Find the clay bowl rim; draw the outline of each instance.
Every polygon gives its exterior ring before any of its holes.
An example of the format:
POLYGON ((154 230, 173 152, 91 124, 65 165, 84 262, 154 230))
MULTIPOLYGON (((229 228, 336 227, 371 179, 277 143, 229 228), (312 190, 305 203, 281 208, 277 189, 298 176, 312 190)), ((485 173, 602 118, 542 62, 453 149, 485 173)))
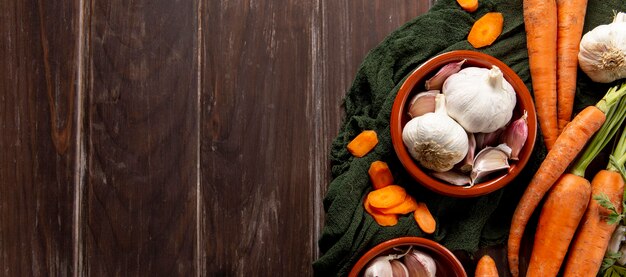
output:
POLYGON ((489 55, 479 52, 467 50, 455 50, 438 55, 425 62, 410 73, 400 88, 393 103, 390 121, 391 137, 394 150, 400 161, 412 178, 422 185, 435 192, 443 195, 461 198, 475 197, 485 195, 504 187, 517 177, 529 161, 536 142, 537 130, 537 119, 535 106, 529 91, 524 83, 514 71, 501 61, 489 55), (489 67, 494 65, 500 68, 505 78, 515 88, 517 103, 512 121, 525 109, 528 113, 528 128, 529 132, 527 140, 519 155, 519 161, 512 163, 507 173, 477 184, 470 188, 455 186, 430 176, 415 162, 408 152, 402 141, 402 129, 406 120, 405 110, 408 100, 413 94, 414 87, 422 85, 426 78, 434 75, 441 66, 451 62, 456 62, 467 59, 466 65, 473 66, 489 67))
POLYGON ((456 256, 448 249, 442 245, 432 240, 420 237, 412 237, 399 237, 385 241, 377 245, 365 253, 352 268, 348 276, 351 277, 357 277, 363 270, 371 260, 386 251, 398 246, 409 245, 414 245, 420 248, 425 248, 435 253, 444 258, 434 257, 442 266, 451 266, 454 273, 459 277, 466 277, 468 276, 463 266, 456 256))

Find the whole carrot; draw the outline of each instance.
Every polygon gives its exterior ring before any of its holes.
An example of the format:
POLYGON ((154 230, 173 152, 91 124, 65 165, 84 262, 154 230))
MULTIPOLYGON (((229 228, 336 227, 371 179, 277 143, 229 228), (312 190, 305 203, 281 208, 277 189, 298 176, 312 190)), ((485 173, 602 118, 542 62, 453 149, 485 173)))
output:
POLYGON ((542 208, 537 228, 532 252, 529 265, 526 276, 531 277, 535 276, 540 277, 547 277, 556 276, 567 252, 570 243, 574 235, 578 225, 588 205, 591 193, 590 183, 583 177, 568 173, 564 175, 559 179, 550 192, 542 208))
MULTIPOLYGON (((612 161, 608 165, 606 170, 599 171, 592 180, 592 198, 569 251, 569 255, 565 267, 564 276, 595 276, 599 271, 612 234, 617 226, 615 220, 609 221, 609 215, 613 212, 621 215, 624 189, 624 178, 618 169, 623 166, 626 161, 626 131, 623 131, 620 139, 612 154, 612 161)), ((622 124, 626 110, 626 99, 621 100, 618 110, 610 116, 620 118, 614 123, 615 129, 619 128, 622 124)), ((601 129, 597 136, 603 135, 601 129)), ((614 121, 609 117, 606 122, 614 121)), ((597 148, 604 148, 603 144, 597 148)))
POLYGON ((603 98, 594 106, 590 106, 582 110, 568 125, 559 136, 555 143, 553 148, 549 152, 528 185, 513 215, 509 236, 507 253, 509 264, 509 268, 513 276, 519 276, 519 252, 521 240, 528 221, 535 209, 546 193, 553 185, 579 153, 591 137, 602 125, 605 120, 605 113, 618 102, 626 92, 626 82, 621 85, 611 88, 603 98))
POLYGON ((578 58, 579 46, 582 35, 585 15, 587 6, 587 0, 580 0, 576 1, 570 0, 557 0, 558 23, 557 40, 557 93, 558 129, 560 133, 565 126, 571 119, 576 89, 576 81, 578 66, 578 58))
POLYGON ((546 146, 548 150, 552 149, 558 135, 557 112, 557 87, 556 83, 557 75, 557 7, 556 0, 523 0, 523 12, 527 41, 528 57, 535 103, 540 126, 546 146))
MULTIPOLYGON (((595 276, 599 271, 611 236, 618 224, 608 224, 606 217, 611 213, 608 209, 601 207, 596 199, 591 199, 589 205, 581 222, 581 226, 575 237, 570 249, 568 258, 565 267, 564 276, 595 276)), ((623 178, 619 172, 606 170, 602 170, 595 175, 591 184, 592 188, 592 195, 606 195, 616 208, 618 213, 621 213, 621 204, 624 186, 623 178)))

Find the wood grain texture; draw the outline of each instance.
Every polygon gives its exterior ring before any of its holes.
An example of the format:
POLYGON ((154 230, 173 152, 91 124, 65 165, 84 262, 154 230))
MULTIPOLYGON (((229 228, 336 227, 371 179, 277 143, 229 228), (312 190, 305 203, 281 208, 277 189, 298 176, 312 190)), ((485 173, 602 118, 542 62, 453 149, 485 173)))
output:
POLYGON ((262 275, 279 272, 288 275, 312 275, 311 263, 319 256, 317 245, 323 219, 321 203, 329 180, 329 144, 337 134, 343 116, 341 101, 359 65, 366 53, 394 29, 429 7, 421 1, 319 1, 272 1, 261 3, 250 1, 210 2, 207 7, 207 15, 203 20, 203 44, 206 48, 203 64, 201 158, 203 210, 201 244, 204 248, 203 261, 209 275, 241 276, 252 271, 262 275))
MULTIPOLYGON (((344 116, 341 102, 365 56, 393 30, 430 8, 431 0, 335 0, 210 1, 88 0, 62 1, 12 0, 0 4, 0 56, 5 60, 0 66, 0 276, 311 276, 311 263, 320 256, 317 244, 324 218, 322 200, 329 182, 329 149, 344 116)), ((495 261, 506 262, 502 247, 478 251, 494 254, 495 261)), ((460 255, 467 269, 473 269, 475 259, 460 255)))
POLYGON ((196 37, 197 24, 195 3, 191 1, 124 1, 92 0, 90 75, 90 92, 87 110, 88 126, 88 182, 85 189, 84 227, 84 275, 89 276, 191 276, 195 275, 197 171, 198 132, 196 37))
POLYGON ((4 1, 0 6, 0 33, 3 38, 0 43, 0 127, 0 276, 70 276, 76 271, 73 262, 75 243, 74 233, 75 161, 76 105, 78 66, 79 8, 78 1, 4 1))
POLYGON ((311 237, 313 229, 310 210, 314 198, 308 176, 310 147, 314 147, 312 130, 308 129, 307 102, 310 97, 311 69, 311 34, 313 12, 316 8, 314 1, 208 1, 202 27, 204 52, 202 74, 203 83, 202 96, 201 146, 202 196, 203 210, 201 243, 207 276, 245 276, 252 273, 263 276, 279 273, 303 275, 310 275, 312 258, 310 252, 313 247, 311 237))

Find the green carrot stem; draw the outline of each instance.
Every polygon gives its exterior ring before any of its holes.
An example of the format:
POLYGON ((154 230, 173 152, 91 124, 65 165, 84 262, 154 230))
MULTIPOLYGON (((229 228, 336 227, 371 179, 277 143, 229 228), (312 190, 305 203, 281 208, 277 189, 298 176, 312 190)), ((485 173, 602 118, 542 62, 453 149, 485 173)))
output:
POLYGON ((595 106, 606 114, 610 108, 616 104, 626 93, 626 82, 625 82, 620 85, 615 86, 610 88, 605 95, 595 106))
POLYGON ((615 171, 619 171, 623 168, 626 161, 626 130, 623 130, 621 134, 620 138, 616 146, 611 155, 611 159, 607 166, 607 170, 615 171))
MULTIPOLYGON (((619 98, 616 100, 620 100, 618 105, 611 104, 606 112, 606 119, 604 123, 588 144, 583 152, 572 168, 572 174, 583 177, 588 166, 599 153, 611 140, 616 133, 626 117, 626 98, 619 98)), ((606 95, 616 95, 610 93, 617 91, 617 87, 612 87, 606 95)), ((622 85, 622 89, 626 92, 626 83, 622 85)))

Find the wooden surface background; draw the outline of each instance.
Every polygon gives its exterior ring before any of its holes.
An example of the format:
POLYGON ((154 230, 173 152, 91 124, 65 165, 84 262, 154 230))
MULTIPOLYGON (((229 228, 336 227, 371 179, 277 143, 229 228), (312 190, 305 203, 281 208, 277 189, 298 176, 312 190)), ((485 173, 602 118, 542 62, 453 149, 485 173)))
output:
POLYGON ((100 0, 10 0, 0 3, 0 201, 0 276, 245 276, 249 275, 312 276, 311 263, 320 255, 317 244, 323 223, 322 199, 329 181, 329 148, 342 119, 341 100, 364 56, 394 29, 430 8, 432 0, 270 0, 266 1, 100 0))

